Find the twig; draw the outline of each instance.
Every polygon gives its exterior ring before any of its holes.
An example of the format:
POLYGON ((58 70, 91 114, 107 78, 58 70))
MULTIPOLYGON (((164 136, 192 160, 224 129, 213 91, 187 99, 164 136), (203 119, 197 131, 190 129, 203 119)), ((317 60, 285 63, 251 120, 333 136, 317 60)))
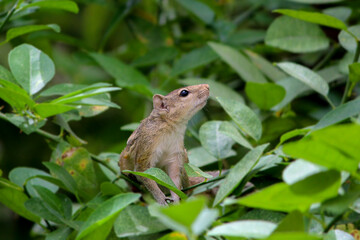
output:
MULTIPOLYGON (((341 99, 341 104, 345 103, 347 99, 348 96, 352 94, 348 93, 350 86, 350 75, 347 80, 345 90, 343 94, 342 101, 341 99)), ((360 52, 360 41, 355 37, 357 45, 356 48, 355 57, 354 55, 353 63, 357 62, 359 58, 360 52)), ((349 32, 348 32, 349 34, 351 33, 349 32)))

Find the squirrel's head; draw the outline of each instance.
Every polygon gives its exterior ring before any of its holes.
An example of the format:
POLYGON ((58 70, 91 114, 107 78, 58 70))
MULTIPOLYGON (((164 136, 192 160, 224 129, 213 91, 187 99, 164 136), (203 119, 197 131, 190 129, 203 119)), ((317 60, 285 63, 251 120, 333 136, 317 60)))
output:
POLYGON ((153 96, 153 105, 154 109, 158 114, 171 120, 175 122, 186 122, 196 113, 206 105, 207 100, 209 96, 209 84, 201 84, 197 85, 189 86, 177 89, 164 96, 157 94, 153 96))

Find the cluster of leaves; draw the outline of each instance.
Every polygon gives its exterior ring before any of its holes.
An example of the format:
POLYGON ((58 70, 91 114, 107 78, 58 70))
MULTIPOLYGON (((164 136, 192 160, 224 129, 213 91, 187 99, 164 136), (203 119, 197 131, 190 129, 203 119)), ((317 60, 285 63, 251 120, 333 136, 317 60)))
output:
MULTIPOLYGON (((6 30, 3 46, 11 46, 8 55, 8 67, 0 65, 0 97, 6 105, 0 112, 0 118, 11 123, 27 134, 39 134, 48 140, 52 153, 49 161, 44 163, 47 171, 29 167, 18 167, 11 170, 6 178, 0 177, 0 202, 21 216, 34 223, 33 234, 44 239, 188 239, 316 239, 335 240, 354 239, 360 225, 360 176, 358 172, 360 141, 360 103, 358 83, 360 79, 360 30, 357 5, 339 0, 245 1, 227 2, 192 0, 154 1, 142 2, 134 0, 109 2, 81 0, 82 6, 92 18, 94 13, 102 16, 111 15, 111 20, 97 23, 94 32, 88 31, 89 40, 81 40, 69 34, 61 33, 57 24, 28 25, 55 11, 78 13, 76 2, 65 0, 20 1, 0 3, 6 10, 0 16, 0 33, 6 30), (160 208, 148 194, 132 193, 129 184, 138 185, 120 174, 117 164, 120 154, 111 151, 94 154, 85 146, 86 142, 76 135, 69 123, 87 117, 93 117, 111 108, 118 110, 119 106, 111 100, 109 93, 124 88, 125 99, 141 99, 146 107, 154 93, 165 93, 178 86, 209 83, 211 94, 207 109, 194 117, 189 125, 185 141, 190 161, 185 167, 189 177, 204 177, 204 182, 186 189, 178 189, 165 172, 157 168, 131 173, 149 178, 178 194, 182 199, 182 203, 160 208), (46 86, 55 75, 55 64, 70 77, 70 81, 46 86), (64 44, 73 48, 75 61, 68 57, 62 48, 64 44), (60 131, 57 135, 45 130, 48 124, 55 124, 60 131), (246 11, 230 20, 222 13, 237 14, 238 9, 246 11), (213 177, 203 170, 220 170, 221 176, 213 177), (132 36, 119 40, 116 29, 126 36, 131 32, 132 36), (75 83, 77 74, 90 79, 75 83), (214 197, 201 194, 210 190, 215 193, 214 197), (56 42, 49 52, 50 40, 56 42), (106 29, 102 34, 96 34, 99 29, 106 29)), ((126 114, 135 116, 127 119, 136 121, 121 127, 125 131, 134 130, 143 115, 150 111, 130 102, 126 114)), ((123 147, 127 139, 119 139, 123 147)))

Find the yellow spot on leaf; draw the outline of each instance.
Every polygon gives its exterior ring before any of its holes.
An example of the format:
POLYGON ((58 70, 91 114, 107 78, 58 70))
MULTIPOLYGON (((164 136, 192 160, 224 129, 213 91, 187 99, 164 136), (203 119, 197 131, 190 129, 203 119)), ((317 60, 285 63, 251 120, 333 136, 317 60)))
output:
POLYGON ((79 165, 81 169, 85 169, 88 163, 88 159, 82 159, 79 164, 79 165))

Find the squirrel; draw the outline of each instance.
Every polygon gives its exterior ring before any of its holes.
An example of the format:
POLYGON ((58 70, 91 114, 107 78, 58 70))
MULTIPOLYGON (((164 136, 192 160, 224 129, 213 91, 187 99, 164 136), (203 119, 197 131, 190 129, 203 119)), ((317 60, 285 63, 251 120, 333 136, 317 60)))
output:
MULTIPOLYGON (((209 94, 209 84, 200 84, 177 89, 165 96, 157 94, 153 96, 153 109, 150 115, 142 121, 138 128, 132 133, 127 142, 127 145, 120 155, 119 166, 121 170, 128 170, 142 172, 153 167, 157 167, 165 170, 176 186, 180 189, 189 185, 189 179, 183 165, 188 162, 188 158, 186 150, 184 146, 184 135, 188 121, 200 110, 206 105, 209 94)), ((141 176, 136 176, 137 180, 141 182, 153 196, 158 203, 162 205, 167 205, 167 201, 178 202, 181 198, 171 190, 171 198, 167 198, 155 181, 141 176)))

